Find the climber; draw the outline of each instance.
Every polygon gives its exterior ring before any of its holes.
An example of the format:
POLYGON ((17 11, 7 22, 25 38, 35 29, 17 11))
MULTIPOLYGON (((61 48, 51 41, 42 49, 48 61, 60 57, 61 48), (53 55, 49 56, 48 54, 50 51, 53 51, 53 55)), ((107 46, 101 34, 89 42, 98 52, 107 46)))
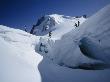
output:
POLYGON ((80 23, 78 20, 78 25, 79 27, 80 23))
POLYGON ((41 43, 40 42, 39 51, 42 52, 42 51, 41 47, 44 45, 41 43))
POLYGON ((27 26, 25 24, 24 29, 26 33, 27 31, 27 26))
POLYGON ((75 25, 73 26, 77 27, 79 26, 75 23, 75 25))
POLYGON ((78 23, 75 23, 75 27, 78 27, 80 24, 79 20, 78 23))
POLYGON ((52 32, 51 30, 49 33, 49 37, 51 38, 52 32))

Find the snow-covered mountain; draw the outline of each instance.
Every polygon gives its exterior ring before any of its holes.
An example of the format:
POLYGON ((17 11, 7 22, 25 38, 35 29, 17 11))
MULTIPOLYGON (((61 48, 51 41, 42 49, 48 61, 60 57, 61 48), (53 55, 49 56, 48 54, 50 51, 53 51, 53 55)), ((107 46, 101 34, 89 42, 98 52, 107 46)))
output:
POLYGON ((103 82, 109 82, 110 80, 109 75, 110 77, 110 69, 105 69, 106 68, 110 68, 110 43, 109 45, 110 39, 110 5, 108 5, 86 20, 84 17, 76 18, 78 17, 72 17, 54 14, 52 15, 47 15, 38 20, 38 23, 34 26, 32 34, 27 33, 21 30, 17 29, 10 28, 2 25, 0 25, 0 81, 3 82, 87 82, 85 81, 92 82, 98 82, 96 81, 103 82), (81 24, 77 27, 75 27, 75 22, 78 26, 78 20, 81 24), (52 34, 49 38, 49 33, 51 30, 52 34), (86 70, 80 70, 82 69, 92 69, 88 71, 86 70), (106 70, 96 70, 97 69, 104 69, 106 70), (91 70, 95 70, 95 71, 91 71, 91 70), (34 34, 36 35, 31 35, 34 34))
POLYGON ((76 65, 90 63, 90 62, 92 63, 94 62, 93 59, 100 60, 101 60, 107 63, 107 61, 110 65, 110 44, 109 46, 110 38, 110 9, 110 5, 108 5, 89 18, 81 25, 77 28, 69 32, 64 35, 63 36, 60 40, 56 41, 55 42, 54 46, 52 47, 50 51, 52 51, 47 55, 51 56, 51 58, 57 62, 57 63, 72 67, 74 68, 76 65), (87 51, 85 55, 80 49, 82 49, 79 44, 82 44, 83 42, 83 49, 88 50, 88 53, 87 51), (86 40, 84 39, 82 38, 86 38, 86 40), (91 58, 93 60, 90 60, 91 58), (88 59, 89 57, 90 59, 88 59), (85 41, 82 41, 83 40, 85 41))
POLYGON ((38 36, 49 36, 49 33, 51 33, 51 37, 57 39, 57 38, 61 38, 61 36, 70 31, 71 31, 71 30, 76 28, 75 23, 77 25, 79 26, 80 25, 86 20, 86 18, 82 16, 80 17, 73 17, 61 15, 55 14, 51 14, 53 15, 46 15, 40 18, 35 26, 33 30, 33 33, 31 34, 34 34, 38 36), (78 21, 79 21, 79 25, 78 25, 78 21))

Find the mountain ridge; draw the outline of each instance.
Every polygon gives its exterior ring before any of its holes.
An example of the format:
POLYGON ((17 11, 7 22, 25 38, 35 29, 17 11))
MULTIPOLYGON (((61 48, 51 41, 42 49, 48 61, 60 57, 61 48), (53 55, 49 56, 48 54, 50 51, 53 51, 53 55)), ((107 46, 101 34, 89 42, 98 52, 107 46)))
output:
POLYGON ((46 15, 40 18, 40 20, 39 18, 37 23, 34 27, 32 35, 33 34, 39 36, 49 36, 49 33, 52 32, 52 35, 57 37, 54 38, 62 37, 61 36, 65 34, 63 33, 66 33, 73 29, 75 29, 75 27, 77 27, 83 23, 87 18, 83 17, 84 16, 80 17, 73 17, 61 15, 56 14, 52 14, 50 15, 46 15), (67 27, 68 24, 68 29, 67 27))

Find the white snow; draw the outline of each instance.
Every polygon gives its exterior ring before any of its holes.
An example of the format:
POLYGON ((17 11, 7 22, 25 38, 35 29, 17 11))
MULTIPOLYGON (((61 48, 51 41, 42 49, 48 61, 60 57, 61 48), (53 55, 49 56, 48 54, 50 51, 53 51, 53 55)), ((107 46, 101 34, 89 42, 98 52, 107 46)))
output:
POLYGON ((57 24, 59 24, 63 22, 64 22, 64 20, 63 15, 53 14, 51 15, 47 15, 54 19, 57 24))
MULTIPOLYGON (((56 41, 52 49, 53 53, 49 55, 56 61, 54 62, 66 64, 68 66, 73 67, 81 64, 82 63, 91 63, 98 62, 100 61, 96 60, 95 61, 83 55, 83 53, 81 52, 79 47, 80 41, 83 37, 90 37, 94 38, 98 43, 100 40, 100 47, 101 45, 103 52, 109 54, 110 52, 110 44, 109 46, 110 38, 110 23, 109 25, 110 19, 110 5, 108 5, 108 6, 102 9, 94 15, 89 18, 81 25, 77 28, 68 33, 67 33, 64 35, 63 36, 60 40, 56 41)), ((99 49, 97 50, 96 50, 94 55, 97 54, 99 55, 97 56, 99 56, 101 55, 97 53, 99 49)), ((105 60, 110 60, 108 59, 109 58, 105 59, 106 57, 103 59, 105 60)), ((94 43, 92 48, 93 48, 95 44, 94 43)), ((110 59, 110 55, 108 55, 109 57, 110 59)), ((98 57, 100 58, 102 57, 98 57)), ((92 44, 92 41, 91 42, 92 44)))
POLYGON ((26 33, 22 31, 17 29, 17 30, 10 28, 0 25, 0 81, 3 82, 41 82, 41 78, 40 73, 38 70, 38 65, 42 59, 43 57, 37 53, 35 52, 34 48, 37 41, 38 40, 39 40, 37 36, 37 38, 34 36, 26 33))
POLYGON ((80 44, 81 48, 85 51, 82 51, 84 54, 85 55, 91 58, 104 61, 105 63, 110 65, 110 54, 105 52, 104 53, 103 47, 99 44, 101 43, 97 41, 93 38, 88 37, 84 37, 80 42, 81 42, 81 46, 80 44))
POLYGON ((76 18, 76 17, 65 16, 63 15, 53 14, 51 15, 46 15, 44 21, 42 21, 42 22, 38 27, 37 25, 34 31, 37 36, 41 36, 41 35, 49 37, 47 36, 49 36, 49 32, 52 31, 51 34, 52 32, 51 38, 57 40, 61 38, 64 34, 70 32, 70 31, 75 29, 76 28, 78 27, 75 27, 75 22, 77 24, 79 20, 80 24, 80 25, 87 19, 83 17, 76 18), (46 28, 49 28, 45 30, 42 30, 46 28))
MULTIPOLYGON (((48 50, 52 52, 49 53, 44 55, 47 55, 55 62, 51 63, 48 58, 49 57, 44 58, 40 65, 39 66, 39 70, 40 70, 43 81, 44 82, 87 82, 109 82, 110 80, 109 78, 110 74, 110 69, 101 70, 97 70, 93 71, 94 70, 87 70, 71 69, 65 68, 68 67, 74 67, 83 64, 91 64, 102 63, 108 64, 110 59, 109 60, 110 56, 109 54, 110 52, 110 44, 109 46, 110 38, 110 23, 109 25, 110 19, 110 5, 108 5, 86 20, 80 27, 75 29, 70 32, 66 33, 61 39, 57 40, 55 40, 54 45, 48 50), (91 54, 86 54, 82 53, 79 47, 80 44, 84 44, 86 49, 89 50, 91 50, 87 52, 91 54), (63 65, 63 67, 58 66, 57 64, 63 65), (86 42, 85 39, 84 39, 86 36, 86 42), (102 53, 106 53, 106 54, 104 54, 102 53), (45 70, 43 69, 44 67, 45 69, 45 70), (97 60, 94 59, 99 59, 97 60), (85 42, 82 42, 83 41, 85 42), (107 56, 106 55, 107 53, 107 56)), ((51 39, 53 39, 52 37, 51 39)))
MULTIPOLYGON (((54 20, 50 19, 53 21, 51 23, 47 21, 47 19, 38 27, 40 31, 43 25, 45 25, 49 30, 50 25, 51 27, 56 29, 52 30, 52 37, 50 38, 49 39, 48 34, 46 35, 49 31, 44 33, 43 35, 35 36, 25 32, 18 29, 15 29, 0 25, 0 81, 3 82, 87 82, 109 82, 110 80, 109 75, 110 77, 110 69, 100 70, 94 70, 96 71, 90 70, 74 69, 74 67, 81 68, 78 66, 86 67, 95 69, 94 65, 101 64, 102 66, 109 62, 110 44, 109 46, 110 38, 110 23, 109 25, 110 19, 110 5, 109 5, 102 9, 94 15, 87 19, 87 20, 83 18, 78 18, 60 15, 54 14, 55 15, 50 15, 51 18, 52 16, 54 20), (74 25, 78 20, 82 23, 81 24, 77 29, 74 25), (81 45, 83 45, 82 47, 88 51, 86 52, 81 51, 81 45), (53 27, 53 23, 54 21, 56 25, 53 27)), ((41 31, 38 32, 41 33, 41 31)), ((103 66, 102 69, 104 69, 103 66)))

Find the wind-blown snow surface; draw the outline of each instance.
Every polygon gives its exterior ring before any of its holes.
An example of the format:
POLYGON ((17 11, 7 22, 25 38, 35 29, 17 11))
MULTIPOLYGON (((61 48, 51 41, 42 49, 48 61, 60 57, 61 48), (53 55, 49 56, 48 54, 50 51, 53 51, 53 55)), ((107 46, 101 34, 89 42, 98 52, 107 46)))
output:
POLYGON ((38 70, 38 65, 42 59, 42 56, 35 52, 34 47, 39 39, 39 38, 29 34, 17 29, 14 29, 10 28, 0 25, 0 81, 3 82, 41 82, 41 78, 40 73, 38 70))

